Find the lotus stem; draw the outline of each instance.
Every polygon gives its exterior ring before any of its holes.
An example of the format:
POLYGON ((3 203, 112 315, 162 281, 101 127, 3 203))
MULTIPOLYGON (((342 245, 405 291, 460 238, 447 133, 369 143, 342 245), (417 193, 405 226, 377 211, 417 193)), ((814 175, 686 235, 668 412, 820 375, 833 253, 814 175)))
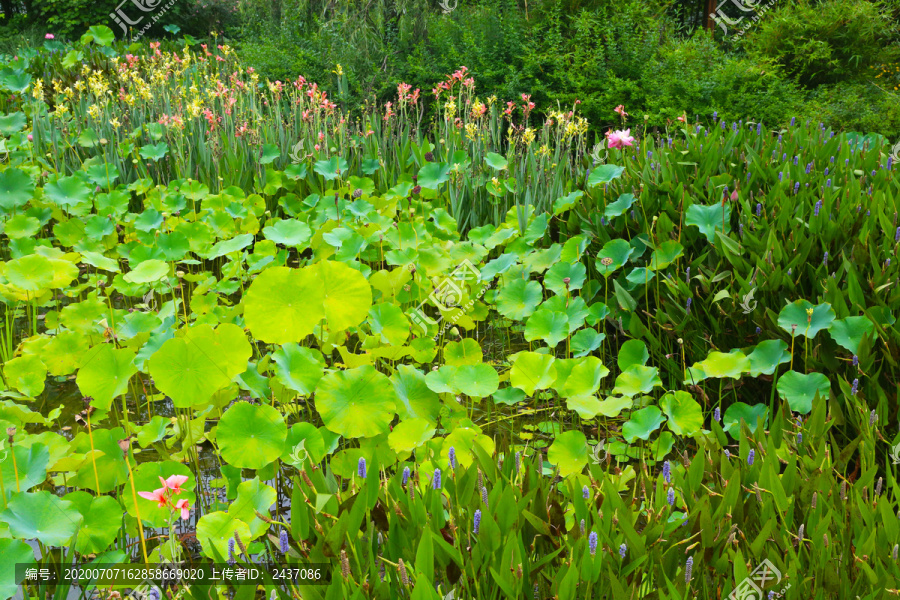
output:
POLYGON ((89 406, 87 411, 87 425, 89 437, 91 445, 91 458, 95 479, 97 495, 99 496, 101 492, 100 491, 99 477, 96 465, 95 449, 90 418, 91 411, 89 406))
MULTIPOLYGON (((149 564, 143 527, 139 508, 137 492, 135 486, 133 473, 127 452, 125 455, 125 460, 129 475, 129 480, 132 492, 140 539, 143 559, 145 564, 149 564)), ((95 476, 96 474, 96 465, 95 467, 95 476)))

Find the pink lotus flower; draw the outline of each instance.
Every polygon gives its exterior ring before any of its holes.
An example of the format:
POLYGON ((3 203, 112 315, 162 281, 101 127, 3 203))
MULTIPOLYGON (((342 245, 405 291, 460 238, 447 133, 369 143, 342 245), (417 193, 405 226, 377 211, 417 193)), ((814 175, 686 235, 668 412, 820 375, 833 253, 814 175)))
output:
POLYGON ((627 146, 633 146, 634 138, 630 134, 630 128, 623 131, 617 131, 607 132, 606 135, 608 142, 608 146, 611 148, 616 148, 621 149, 627 146))
POLYGON ((617 113, 623 118, 629 115, 628 114, 624 109, 623 105, 619 105, 613 110, 617 113))
POLYGON ((54 34, 50 33, 48 33, 45 35, 45 39, 50 40, 56 39, 55 38, 54 34))
POLYGON ((166 494, 167 488, 163 487, 155 490, 152 492, 146 492, 144 491, 138 492, 138 495, 145 499, 153 501, 158 502, 158 507, 163 507, 167 505, 167 501, 166 494))
POLYGON ((187 499, 183 499, 178 501, 175 505, 176 509, 181 511, 181 516, 180 514, 182 520, 188 520, 190 515, 190 505, 187 499))
POLYGON ((172 475, 165 479, 159 477, 164 489, 170 489, 177 495, 185 491, 180 487, 188 480, 188 476, 176 475, 172 475))

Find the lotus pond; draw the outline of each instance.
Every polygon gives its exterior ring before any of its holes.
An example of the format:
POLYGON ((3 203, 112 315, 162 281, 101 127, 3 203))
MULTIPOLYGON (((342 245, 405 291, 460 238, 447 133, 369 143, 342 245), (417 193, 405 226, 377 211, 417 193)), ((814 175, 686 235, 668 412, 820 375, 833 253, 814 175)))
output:
POLYGON ((224 44, 121 47, 104 26, 79 39, 0 58, 0 254, 2 397, 0 404, 0 597, 39 598, 386 598, 883 598, 900 593, 898 453, 898 193, 890 142, 879 136, 827 130, 800 117, 782 125, 687 114, 667 131, 639 131, 639 120, 621 113, 623 131, 593 144, 576 106, 540 115, 529 98, 482 98, 464 66, 425 95, 401 83, 396 104, 357 111, 341 103, 347 82, 338 65, 331 97, 312 81, 265 82, 224 44), (205 582, 135 584, 27 579, 22 568, 58 570, 69 565, 161 565, 322 568, 322 581, 268 578, 252 585, 205 582))

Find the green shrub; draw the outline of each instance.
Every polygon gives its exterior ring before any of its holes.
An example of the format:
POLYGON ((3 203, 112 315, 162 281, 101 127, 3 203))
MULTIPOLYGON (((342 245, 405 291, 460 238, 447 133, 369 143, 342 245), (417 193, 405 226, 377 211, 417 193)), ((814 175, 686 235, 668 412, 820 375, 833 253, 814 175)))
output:
POLYGON ((881 133, 893 141, 900 141, 900 94, 883 90, 869 83, 841 83, 834 86, 822 86, 812 93, 810 99, 800 113, 806 117, 822 123, 837 130, 881 133))
POLYGON ((766 14, 765 18, 749 29, 743 45, 749 54, 764 59, 771 60, 802 85, 808 87, 860 78, 871 65, 895 61, 898 56, 898 25, 887 6, 880 1, 834 0, 813 3, 807 0, 796 3, 782 3, 766 14))

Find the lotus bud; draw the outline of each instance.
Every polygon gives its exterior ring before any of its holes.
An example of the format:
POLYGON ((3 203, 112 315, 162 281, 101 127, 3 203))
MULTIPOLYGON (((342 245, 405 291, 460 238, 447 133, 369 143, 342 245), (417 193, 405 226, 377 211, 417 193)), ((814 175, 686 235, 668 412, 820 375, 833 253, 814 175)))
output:
POLYGON ((13 443, 13 439, 16 433, 17 429, 15 426, 11 426, 6 429, 6 431, 10 445, 14 444, 13 443))
POLYGON ((458 327, 453 327, 450 331, 452 335, 456 337, 460 337, 460 329, 459 331, 458 327))

